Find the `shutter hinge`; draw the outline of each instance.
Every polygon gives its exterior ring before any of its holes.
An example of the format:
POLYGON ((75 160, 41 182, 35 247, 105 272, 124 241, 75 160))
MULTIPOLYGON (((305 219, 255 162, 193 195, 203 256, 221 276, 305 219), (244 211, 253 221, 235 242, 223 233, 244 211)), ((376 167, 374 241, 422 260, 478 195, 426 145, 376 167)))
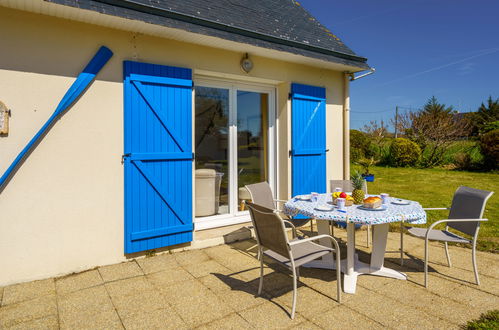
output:
POLYGON ((124 164, 125 158, 130 156, 132 154, 128 153, 125 153, 127 154, 123 154, 121 158, 121 164, 124 164))
POLYGON ((292 98, 292 93, 289 93, 288 96, 288 100, 291 100, 292 98))

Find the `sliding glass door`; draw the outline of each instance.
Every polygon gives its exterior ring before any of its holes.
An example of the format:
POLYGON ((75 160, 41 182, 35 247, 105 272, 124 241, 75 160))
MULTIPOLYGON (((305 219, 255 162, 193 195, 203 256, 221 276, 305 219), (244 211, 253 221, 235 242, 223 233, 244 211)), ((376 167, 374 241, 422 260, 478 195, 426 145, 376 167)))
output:
MULTIPOLYGON (((268 93, 262 93, 237 90, 237 162, 238 188, 244 187, 245 185, 269 180, 268 161, 269 146, 268 133, 268 93)), ((238 200, 244 200, 244 191, 239 195, 240 189, 238 189, 238 200)))
POLYGON ((196 212, 198 217, 232 217, 246 214, 243 201, 249 198, 244 186, 248 184, 266 181, 274 185, 275 156, 274 137, 275 120, 274 89, 256 86, 219 82, 204 82, 196 83, 195 92, 195 141, 196 195, 206 201, 206 205, 199 204, 200 208, 207 208, 208 212, 196 212))

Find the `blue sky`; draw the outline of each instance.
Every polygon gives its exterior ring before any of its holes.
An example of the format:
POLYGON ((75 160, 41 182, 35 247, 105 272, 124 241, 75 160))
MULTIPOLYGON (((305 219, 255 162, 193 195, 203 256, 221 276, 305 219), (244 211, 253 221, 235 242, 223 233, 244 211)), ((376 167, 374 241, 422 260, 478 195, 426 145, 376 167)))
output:
POLYGON ((475 111, 491 94, 493 98, 499 98, 499 0, 353 0, 349 1, 331 0, 299 0, 299 3, 337 36, 357 54, 368 58, 368 63, 376 69, 376 73, 351 83, 351 128, 360 128, 371 120, 388 120, 394 116, 396 104, 402 107, 400 111, 405 111, 409 108, 420 108, 433 94, 441 102, 463 112, 475 111))

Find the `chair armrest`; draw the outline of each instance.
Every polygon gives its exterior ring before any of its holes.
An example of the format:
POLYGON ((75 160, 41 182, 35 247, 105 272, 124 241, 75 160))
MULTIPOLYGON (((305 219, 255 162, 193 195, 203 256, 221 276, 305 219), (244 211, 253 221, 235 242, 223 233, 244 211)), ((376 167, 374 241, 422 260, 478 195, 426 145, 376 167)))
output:
POLYGON ((323 234, 321 235, 315 236, 303 239, 301 239, 297 241, 289 242, 290 247, 291 246, 303 243, 325 238, 330 239, 333 243, 335 247, 335 250, 338 254, 339 252, 339 247, 338 243, 335 238, 329 235, 323 234))
POLYGON ((424 208, 422 209, 426 211, 431 210, 450 210, 450 208, 424 208))
POLYGON ((296 228, 293 223, 287 220, 283 220, 285 219, 281 220, 285 223, 289 224, 291 226, 293 235, 293 238, 297 237, 297 233, 296 228))
POLYGON ((488 219, 484 218, 481 218, 477 219, 445 219, 434 222, 427 230, 427 232, 425 236, 426 241, 427 240, 431 230, 437 225, 441 223, 452 222, 468 222, 472 221, 481 222, 488 221, 488 219))

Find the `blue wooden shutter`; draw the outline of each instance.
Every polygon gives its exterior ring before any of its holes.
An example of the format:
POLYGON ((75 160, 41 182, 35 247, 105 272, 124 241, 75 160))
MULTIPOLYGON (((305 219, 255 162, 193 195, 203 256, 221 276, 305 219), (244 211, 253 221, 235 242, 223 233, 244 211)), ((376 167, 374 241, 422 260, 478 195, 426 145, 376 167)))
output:
POLYGON ((291 151, 292 165, 292 195, 308 194, 312 192, 325 193, 326 189, 326 127, 325 104, 326 97, 324 88, 292 83, 291 88, 292 112, 292 147, 291 151))
POLYGON ((193 222, 192 218, 192 73, 189 69, 125 61, 124 66, 125 150, 124 162, 125 170, 125 253, 130 253, 168 246, 192 241, 193 222))

